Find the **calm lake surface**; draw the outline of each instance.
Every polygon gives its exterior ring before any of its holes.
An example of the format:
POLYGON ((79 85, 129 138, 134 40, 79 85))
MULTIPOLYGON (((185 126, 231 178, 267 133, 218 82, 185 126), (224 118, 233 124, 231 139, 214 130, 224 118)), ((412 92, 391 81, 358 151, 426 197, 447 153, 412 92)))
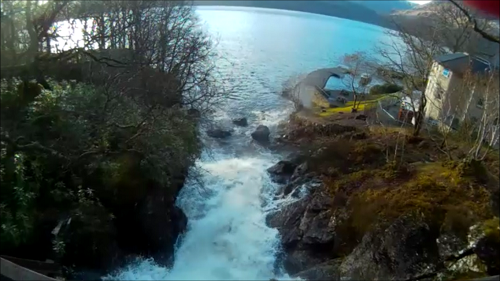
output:
POLYGON ((234 127, 233 135, 226 141, 205 140, 206 151, 196 165, 201 168, 204 187, 200 187, 194 180, 190 180, 182 190, 177 203, 186 213, 189 219, 188 230, 179 242, 176 250, 174 267, 170 268, 161 267, 150 260, 140 259, 136 262, 105 278, 127 280, 268 280, 273 277, 282 280, 291 278, 282 271, 278 258, 280 251, 280 238, 277 231, 266 226, 265 221, 266 214, 296 200, 291 198, 272 201, 277 185, 271 182, 265 170, 281 157, 251 142, 250 133, 260 124, 268 125, 273 133, 278 123, 285 120, 293 109, 291 103, 279 96, 283 82, 293 75, 304 74, 319 68, 337 66, 342 55, 359 51, 369 53, 386 37, 383 28, 349 20, 305 13, 253 8, 204 7, 197 10, 205 29, 218 41, 217 50, 221 58, 218 64, 220 75, 227 80, 233 91, 235 98, 221 105, 214 117, 214 121, 224 126, 232 126, 230 119, 239 116, 247 117, 250 125, 246 128, 234 127))

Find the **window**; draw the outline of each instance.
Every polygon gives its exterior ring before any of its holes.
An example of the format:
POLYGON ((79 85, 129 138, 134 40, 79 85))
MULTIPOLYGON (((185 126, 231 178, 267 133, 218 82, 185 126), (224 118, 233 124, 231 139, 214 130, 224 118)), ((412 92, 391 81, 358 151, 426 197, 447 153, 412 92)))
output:
POLYGON ((434 97, 435 95, 435 98, 441 100, 443 95, 444 95, 444 91, 442 90, 438 90, 433 93, 435 93, 434 97))
POLYGON ((451 72, 447 69, 444 69, 442 73, 443 76, 445 77, 449 77, 450 73, 451 72))
POLYGON ((477 107, 480 108, 484 108, 484 100, 483 98, 479 98, 477 102, 477 107))

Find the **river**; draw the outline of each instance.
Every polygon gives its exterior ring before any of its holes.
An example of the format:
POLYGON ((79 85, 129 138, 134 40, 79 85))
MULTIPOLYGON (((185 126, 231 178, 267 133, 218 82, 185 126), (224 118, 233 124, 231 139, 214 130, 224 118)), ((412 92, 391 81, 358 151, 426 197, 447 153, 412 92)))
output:
POLYGON ((205 151, 196 165, 203 171, 201 175, 204 186, 200 187, 197 180, 190 178, 176 201, 189 218, 188 229, 177 245, 173 268, 164 268, 147 259, 140 259, 104 279, 137 280, 250 280, 289 279, 276 261, 280 252, 278 231, 265 226, 265 217, 268 212, 288 203, 291 199, 272 201, 276 187, 266 173, 266 169, 283 156, 273 154, 251 142, 250 134, 260 123, 269 126, 272 132, 276 132, 276 126, 288 117, 293 108, 290 102, 282 98, 279 93, 283 82, 291 76, 312 71, 319 68, 337 65, 339 56, 357 51, 370 53, 377 43, 387 38, 382 28, 354 21, 305 13, 253 8, 203 7, 196 10, 208 32, 218 40, 217 50, 223 59, 218 63, 219 71, 231 84, 237 97, 220 106, 215 115, 216 122, 230 126, 232 117, 247 116, 250 125, 244 128, 236 127, 232 137, 225 141, 205 140, 205 151))

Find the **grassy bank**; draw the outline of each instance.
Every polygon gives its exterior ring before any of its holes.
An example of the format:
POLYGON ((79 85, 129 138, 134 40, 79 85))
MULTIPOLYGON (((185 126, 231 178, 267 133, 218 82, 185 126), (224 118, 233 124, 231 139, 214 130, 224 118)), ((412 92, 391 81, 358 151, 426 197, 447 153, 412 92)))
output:
MULTIPOLYGON (((385 99, 397 97, 397 96, 389 94, 382 94, 378 95, 368 95, 363 99, 356 102, 355 108, 358 112, 362 112, 377 107, 379 101, 381 101, 385 99)), ((320 112, 317 114, 321 117, 328 117, 334 114, 343 113, 350 113, 354 105, 354 101, 348 101, 344 106, 332 108, 325 109, 324 112, 320 112)))
MULTIPOLYGON (((466 246, 473 226, 481 225, 484 233, 496 241, 500 234, 498 222, 498 172, 499 155, 491 152, 483 161, 464 161, 464 153, 468 150, 467 143, 452 140, 448 141, 449 150, 445 151, 436 135, 423 134, 419 137, 412 137, 411 130, 404 128, 392 128, 377 126, 370 126, 345 114, 343 120, 319 123, 314 119, 301 114, 295 114, 290 123, 289 140, 310 155, 308 162, 310 169, 320 177, 326 187, 327 195, 333 198, 332 212, 339 214, 341 219, 336 225, 334 231, 344 243, 335 254, 341 256, 346 256, 356 247, 367 233, 376 230, 383 230, 403 216, 411 214, 426 222, 436 238, 444 234, 451 235, 466 246)), ((482 272, 468 272, 475 276, 486 275, 485 264, 482 272)))

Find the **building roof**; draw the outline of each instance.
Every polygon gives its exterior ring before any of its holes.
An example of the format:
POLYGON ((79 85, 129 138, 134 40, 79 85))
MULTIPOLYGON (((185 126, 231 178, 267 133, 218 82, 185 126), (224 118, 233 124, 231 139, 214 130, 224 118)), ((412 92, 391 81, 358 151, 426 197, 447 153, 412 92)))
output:
POLYGON ((472 73, 479 73, 484 72, 490 69, 490 64, 482 59, 472 56, 466 53, 453 53, 451 54, 446 54, 435 57, 435 61, 453 72, 462 74, 466 72, 466 71, 470 66, 472 73))

